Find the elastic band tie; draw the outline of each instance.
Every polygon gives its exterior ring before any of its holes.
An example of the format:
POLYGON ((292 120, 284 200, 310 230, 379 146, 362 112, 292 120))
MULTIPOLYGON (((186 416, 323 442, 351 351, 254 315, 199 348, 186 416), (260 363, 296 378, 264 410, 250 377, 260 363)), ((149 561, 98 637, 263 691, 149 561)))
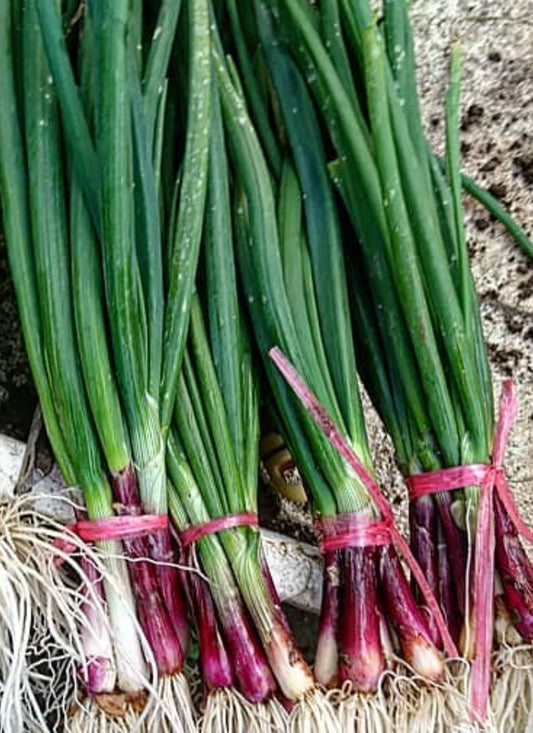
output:
MULTIPOLYGON (((82 540, 86 542, 94 542, 110 540, 130 540, 146 536, 168 529, 168 514, 144 514, 142 515, 124 515, 94 520, 80 520, 66 527, 66 530, 77 535, 82 540)), ((79 547, 69 540, 67 535, 63 538, 56 538, 52 544, 64 554, 70 554, 79 547)), ((61 565, 64 559, 60 557, 56 557, 54 561, 56 565, 61 565)))
POLYGON ((421 569, 411 551, 408 544, 395 526, 392 510, 387 500, 373 477, 359 460, 348 441, 337 428, 328 413, 277 346, 268 351, 270 357, 307 410, 314 421, 329 441, 344 458, 367 490, 385 521, 389 523, 390 538, 397 551, 405 560, 423 595, 425 602, 433 616, 447 654, 452 658, 460 656, 450 633, 439 605, 421 569))
POLYGON ((490 662, 493 636, 494 566, 495 539, 492 519, 493 511, 494 491, 500 500, 519 535, 533 543, 533 532, 520 517, 502 465, 509 434, 518 408, 518 403, 512 380, 506 380, 503 386, 494 438, 491 464, 474 464, 443 469, 411 476, 407 480, 411 500, 443 491, 450 491, 480 484, 481 493, 475 539, 474 596, 476 600, 475 633, 475 654, 471 667, 470 703, 472 720, 482 722, 487 719, 491 671, 490 662))
POLYGON ((468 486, 473 485, 481 484, 485 478, 488 471, 493 470, 492 466, 485 464, 472 464, 470 465, 447 468, 411 475, 406 480, 409 491, 409 500, 413 501, 424 496, 433 495, 437 493, 451 491, 468 486))
POLYGON ((319 548, 322 553, 326 553, 348 548, 358 548, 383 546, 391 544, 391 529, 390 520, 380 520, 368 514, 356 513, 334 515, 326 515, 317 518, 314 523, 316 528, 320 535, 319 548))
POLYGON ((203 537, 221 532, 225 530, 243 526, 258 527, 258 519, 257 514, 250 512, 243 512, 214 518, 204 523, 193 525, 179 532, 179 540, 183 548, 185 548, 193 544, 203 537))

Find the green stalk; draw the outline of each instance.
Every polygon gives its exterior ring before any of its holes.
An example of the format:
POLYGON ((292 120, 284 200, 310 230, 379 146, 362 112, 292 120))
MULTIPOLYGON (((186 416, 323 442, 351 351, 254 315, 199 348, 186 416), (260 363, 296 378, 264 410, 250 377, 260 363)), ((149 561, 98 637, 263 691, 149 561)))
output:
MULTIPOLYGON (((232 444, 232 438, 229 428, 223 399, 219 389, 215 370, 213 365, 204 324, 198 301, 194 301, 191 310, 190 337, 191 351, 194 361, 194 370, 203 399, 204 409, 210 420, 209 426, 222 475, 232 488, 227 494, 229 514, 245 510, 255 509, 246 505, 249 493, 243 490, 242 481, 239 477, 239 470, 234 450, 227 450, 232 444)), ((257 426, 257 419, 247 428, 254 431, 258 443, 257 426)))
POLYGON ((318 102, 330 121, 335 141, 342 148, 341 157, 346 156, 348 164, 354 167, 360 177, 360 186, 364 191, 368 201, 367 206, 371 214, 375 217, 376 225, 382 231, 386 231, 378 175, 372 154, 371 145, 366 124, 360 108, 352 106, 349 94, 345 89, 335 67, 326 50, 318 33, 313 26, 298 0, 280 0, 291 21, 295 25, 300 41, 296 48, 302 47, 312 63, 310 72, 318 78, 314 88, 321 92, 318 102))
POLYGON ((253 67, 238 13, 236 0, 226 0, 227 9, 240 70, 243 80, 247 98, 253 115, 257 131, 263 144, 267 159, 275 175, 279 175, 282 162, 279 147, 269 124, 267 110, 259 91, 253 67))
POLYGON ((277 90, 292 153, 302 189, 312 269, 322 336, 332 378, 344 421, 357 453, 367 465, 371 465, 356 376, 356 369, 350 320, 343 248, 335 203, 325 164, 326 159, 317 118, 303 79, 295 66, 268 29, 266 22, 261 24, 263 42, 269 61, 269 65, 277 90))
POLYGON ((32 250, 25 155, 19 121, 15 88, 16 88, 13 60, 11 13, 10 1, 0 0, 0 53, 2 72, 0 76, 0 191, 2 206, 2 217, 10 269, 14 285, 25 345, 35 385, 38 392, 46 428, 56 459, 66 482, 72 486, 76 481, 73 462, 60 426, 54 404, 48 375, 46 371, 42 342, 43 334, 38 302, 35 267, 32 250))
POLYGON ((149 393, 147 322, 139 269, 135 248, 135 224, 133 190, 133 163, 131 119, 131 86, 129 82, 127 36, 129 13, 127 0, 119 0, 111 9, 101 10, 94 8, 95 43, 100 48, 99 67, 100 88, 97 109, 97 144, 99 155, 108 162, 101 170, 103 255, 107 302, 117 376, 138 472, 141 497, 146 512, 166 514, 166 483, 164 473, 164 452, 158 417, 157 396, 149 393))
POLYGON ((233 245, 228 163, 223 132, 223 125, 217 85, 212 83, 211 125, 208 201, 206 212, 205 255, 206 289, 210 296, 207 301, 209 335, 217 378, 219 382, 233 445, 239 465, 244 466, 253 452, 255 433, 243 410, 247 411, 249 388, 250 360, 248 339, 244 329, 242 313, 239 305, 233 245))
POLYGON ((320 329, 320 324, 316 301, 315 290, 306 236, 302 220, 302 199, 297 177, 291 165, 286 161, 283 166, 278 197, 278 227, 285 288, 290 305, 295 327, 299 336, 304 360, 310 364, 315 363, 323 375, 330 401, 336 400, 333 383, 329 376, 327 359, 320 329))
POLYGON ((160 414, 163 436, 167 435, 174 405, 180 366, 185 345, 189 314, 198 258, 206 196, 209 142, 208 138, 211 90, 211 66, 208 4, 206 0, 189 0, 190 42, 189 97, 185 151, 182 170, 179 207, 176 226, 171 247, 171 256, 163 341, 165 358, 163 364, 160 398, 161 409, 160 414))
POLYGON ((354 184, 346 163, 336 161, 328 166, 332 178, 344 201, 351 218, 355 231, 359 233, 359 243, 367 265, 365 272, 368 281, 373 307, 381 329, 387 340, 387 351, 394 362, 394 367, 404 388, 414 425, 425 444, 432 429, 427 406, 420 388, 420 372, 398 295, 395 287, 382 236, 376 229, 373 220, 365 217, 364 201, 360 200, 358 186, 354 184))
MULTIPOLYGON (((451 60, 450 79, 446 100, 446 154, 447 178, 452 197, 452 207, 454 223, 454 238, 457 243, 458 272, 459 276, 458 288, 460 300, 465 316, 468 312, 470 303, 469 272, 461 197, 461 184, 459 170, 459 140, 456 131, 458 127, 461 67, 461 47, 457 45, 452 48, 451 60)), ((471 318, 465 317, 465 325, 468 338, 473 338, 471 318)))
POLYGON ((104 298, 98 248, 92 224, 79 187, 73 179, 71 183, 71 208, 70 213, 72 276, 72 289, 78 347, 80 351, 80 362, 96 429, 110 470, 119 473, 130 464, 129 444, 107 345, 105 314, 102 305, 104 298))
MULTIPOLYGON (((87 510, 90 520, 114 516, 111 493, 103 471, 77 356, 70 277, 64 189, 57 105, 39 34, 37 19, 34 6, 27 6, 24 29, 25 64, 24 73, 26 108, 25 112, 27 157, 33 247, 35 259, 37 294, 41 313, 46 366, 60 425, 73 458, 75 475, 83 488, 87 510)), ((106 563, 115 574, 115 583, 106 577, 104 584, 110 614, 119 671, 119 683, 122 690, 132 693, 140 692, 146 668, 136 625, 134 603, 125 563, 120 559, 121 547, 117 541, 104 541, 97 544, 107 554, 106 563)))
POLYGON ((134 194, 136 248, 146 307, 148 338, 148 380, 147 389, 149 394, 156 397, 158 393, 161 376, 163 330, 164 312, 164 297, 162 263, 162 238, 160 224, 160 214, 155 170, 152 161, 152 148, 148 141, 154 135, 147 118, 150 114, 155 120, 156 110, 150 110, 145 114, 148 105, 143 105, 140 83, 132 62, 131 67, 132 109, 135 195, 134 194))
MULTIPOLYGON (((441 445, 449 445, 453 453, 448 459, 458 464, 460 460, 459 445, 453 406, 435 338, 433 326, 420 273, 416 249, 404 199, 388 111, 383 55, 375 28, 370 28, 365 35, 365 53, 368 97, 372 130, 376 145, 376 158, 382 180, 384 204, 394 248, 389 250, 389 256, 394 264, 393 270, 402 300, 413 345, 416 349, 425 393, 428 401, 434 429, 441 445)), ((455 320, 455 327, 460 330, 462 322, 455 320)))
MULTIPOLYGON (((37 294, 42 321, 45 362, 55 404, 60 406, 58 414, 61 428, 69 443, 74 459, 76 476, 86 488, 88 509, 102 516, 103 509, 97 489, 91 490, 91 483, 100 488, 103 479, 98 448, 95 442, 78 361, 72 312, 73 312, 69 273, 69 261, 64 188, 56 102, 43 53, 33 8, 27 7, 23 42, 27 52, 24 74, 26 97, 25 120, 29 197, 33 250, 35 259, 37 294)), ((103 504, 110 506, 109 493, 103 504)))
POLYGON ((55 0, 35 0, 45 49, 57 92, 59 103, 61 107, 63 128, 71 154, 71 158, 84 191, 94 224, 99 232, 100 226, 100 205, 97 156, 94 147, 69 58, 64 36, 60 13, 60 4, 55 0))
MULTIPOLYGON (((297 464, 305 473, 307 484, 311 488, 315 509, 319 514, 332 515, 338 512, 334 494, 319 466, 319 462, 323 455, 313 442, 313 438, 308 436, 309 426, 303 422, 302 418, 292 402, 289 388, 273 364, 265 361, 264 365, 275 402, 284 427, 284 431, 289 449, 297 464)), ((256 276, 249 254, 252 243, 249 221, 246 215, 243 197, 239 192, 237 196, 238 203, 234 208, 234 216, 236 235, 236 247, 243 286, 247 297, 249 311, 253 324, 255 337, 260 353, 267 353, 273 342, 265 323, 260 304, 255 297, 253 283, 256 276)))
MULTIPOLYGON (((74 317, 81 370, 95 426, 108 467, 112 472, 121 473, 131 464, 129 439, 123 417, 108 345, 104 287, 101 269, 100 247, 76 171, 72 170, 69 178, 70 198, 70 242, 71 276, 74 317)), ((94 65, 94 48, 90 27, 85 29, 84 45, 81 51, 80 72, 85 113, 90 120, 94 115, 94 99, 91 94, 94 65)))
POLYGON ((342 29, 339 5, 339 0, 331 0, 323 5, 321 14, 322 28, 322 33, 325 45, 327 49, 344 87, 345 91, 349 94, 353 107, 357 108, 360 105, 348 56, 342 29))
POLYGON ((461 180, 463 188, 483 205, 491 215, 501 222, 515 240, 526 255, 533 258, 533 244, 525 232, 516 222, 510 214, 508 214, 494 196, 480 186, 473 180, 464 174, 461 174, 461 180))
MULTIPOLYGON (((235 90, 221 61, 217 58, 217 70, 225 123, 228 133, 228 140, 234 161, 246 191, 247 213, 253 244, 249 253, 244 254, 241 247, 238 258, 253 257, 253 285, 242 278, 246 289, 250 287, 249 302, 252 306, 256 298, 260 304, 266 330, 271 340, 271 345, 276 342, 281 344, 305 373, 310 375, 310 380, 326 401, 342 425, 338 404, 331 402, 323 377, 313 364, 307 364, 303 358, 291 313, 290 305, 284 290, 281 286, 283 278, 273 193, 265 161, 242 101, 235 90)), ((323 464, 334 486, 338 487, 338 502, 347 507, 358 507, 367 503, 366 492, 347 474, 345 465, 331 449, 305 416, 309 439, 314 442, 317 451, 328 456, 323 464)))
MULTIPOLYGON (((179 17, 182 4, 181 0, 162 0, 151 41, 144 71, 143 86, 143 94, 147 116, 146 126, 152 136, 155 128, 156 114, 158 107, 158 101, 162 94, 179 17)), ((151 147, 150 139, 147 146, 151 147)))
MULTIPOLYGON (((404 384, 409 386, 410 402, 417 407, 415 413, 421 434, 427 433, 428 425, 418 383, 412 379, 418 368, 413 365, 414 353, 406 333, 406 326, 399 314, 397 299, 385 255, 383 239, 388 236, 375 166, 370 154, 368 130, 359 109, 351 110, 349 100, 343 90, 334 68, 321 45, 321 41, 301 9, 293 2, 282 2, 292 23, 302 32, 303 45, 311 59, 311 73, 320 83, 313 84, 320 105, 340 154, 335 179, 348 205, 348 210, 360 239, 369 266, 368 273, 376 299, 376 305, 383 318, 387 319, 391 343, 404 384), (359 180, 353 176, 356 170, 359 180)), ((354 27, 353 32, 357 34, 358 24, 354 15, 364 10, 362 5, 356 4, 348 10, 353 14, 354 27)), ((300 59, 302 44, 294 44, 300 59)))
POLYGON ((427 150, 417 89, 417 80, 412 33, 407 10, 407 0, 384 0, 384 26, 387 54, 393 76, 397 86, 397 91, 409 130, 413 146, 416 152, 418 164, 423 168, 426 179, 428 174, 427 150))
POLYGON ((193 370, 186 352, 179 382, 174 420, 176 431, 180 436, 180 443, 190 466, 195 475, 203 476, 206 484, 212 487, 212 491, 206 494, 205 503, 210 516, 222 516, 229 513, 226 497, 224 481, 202 402, 194 376, 193 370))
MULTIPOLYGON (((457 285, 465 319, 465 326, 467 338, 472 347, 481 390, 481 403, 484 410, 484 423, 487 434, 487 442, 492 441, 494 411, 491 375, 482 327, 480 311, 470 266, 464 226, 464 221, 461 197, 460 150, 458 131, 459 127, 459 110, 461 59, 460 47, 453 47, 451 61, 450 82, 446 100, 446 149, 447 177, 451 193, 453 218, 455 226, 455 240, 457 244, 458 279, 457 285)), ((489 442, 485 449, 489 452, 489 442)))

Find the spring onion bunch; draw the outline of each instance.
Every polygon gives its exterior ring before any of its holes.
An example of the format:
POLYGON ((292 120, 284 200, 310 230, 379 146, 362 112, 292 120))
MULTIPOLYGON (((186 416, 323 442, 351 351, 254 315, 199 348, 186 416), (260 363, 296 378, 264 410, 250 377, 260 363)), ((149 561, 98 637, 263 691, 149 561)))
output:
MULTIPOLYGON (((87 664, 77 626, 80 605, 77 587, 66 588, 50 560, 50 545, 63 531, 62 527, 36 513, 33 497, 24 495, 13 498, 0 496, 0 635, 2 650, 0 657, 0 724, 7 733, 23 730, 47 730, 50 723, 62 715, 68 694, 61 684, 62 673, 70 668, 70 658, 77 664, 87 664)), ((26 338, 28 355, 45 409, 47 427, 66 475, 74 482, 74 467, 66 453, 64 440, 53 405, 50 381, 45 366, 33 257, 30 242, 30 222, 27 175, 24 163, 25 143, 17 115, 18 103, 15 93, 15 52, 21 42, 19 29, 15 29, 8 2, 0 4, 2 70, 0 85, 0 193, 3 203, 3 227, 9 246, 8 253, 20 307, 20 316, 26 338)))
MULTIPOLYGON (((2 118, 2 200, 8 250, 27 347, 42 405, 44 417, 57 460, 69 485, 82 484, 89 518, 98 519, 113 516, 111 491, 105 474, 85 392, 76 348, 67 242, 68 238, 58 108, 41 38, 34 4, 16 6, 3 3, 3 27, 8 65, 3 89, 2 118)), ((137 696, 142 690, 147 671, 134 610, 134 601, 126 565, 119 557, 122 551, 116 542, 102 543, 102 549, 109 553, 108 565, 110 572, 105 583, 105 592, 114 644, 110 649, 105 629, 87 652, 86 683, 89 690, 106 695, 115 692, 116 685, 126 695, 137 696)))
MULTIPOLYGON (((217 84, 213 84, 208 202, 206 213, 202 279, 198 285, 200 296, 193 301, 188 344, 179 383, 167 459, 170 482, 170 512, 179 531, 216 519, 241 514, 256 515, 259 450, 258 384, 238 295, 234 258, 229 174, 217 84)), ((258 730, 284 729, 286 714, 280 700, 296 701, 314 689, 314 682, 310 669, 297 648, 285 618, 262 555, 258 527, 240 526, 211 533, 183 548, 183 564, 197 569, 204 577, 188 572, 186 581, 196 622, 202 675, 207 695, 201 730, 237 730, 246 725, 258 730)))
MULTIPOLYGON (((411 34, 404 2, 385 2, 383 22, 378 29, 366 3, 333 2, 319 12, 296 0, 282 0, 275 5, 281 31, 312 88, 331 142, 339 157, 328 167, 345 205, 357 242, 349 241, 351 299, 362 370, 369 391, 393 439, 399 465, 406 476, 450 466, 490 463, 494 434, 494 415, 491 378, 481 327, 480 315, 468 262, 460 197, 461 186, 457 134, 459 55, 456 49, 452 56, 451 84, 447 100, 447 155, 444 175, 429 149, 424 136, 419 112, 411 34)), ((481 487, 468 485, 452 492, 442 491, 410 502, 411 545, 445 612, 449 626, 468 658, 472 658, 476 604, 486 603, 481 612, 492 618, 492 601, 474 597, 474 552, 481 487)), ((531 568, 503 504, 495 496, 496 562, 501 582, 497 607, 501 616, 510 613, 518 631, 530 642, 530 602, 531 568)))
MULTIPOLYGON (((207 119, 209 112, 210 65, 207 3, 189 3, 178 29, 180 3, 162 2, 157 9, 137 3, 89 4, 76 24, 69 25, 55 4, 35 1, 2 3, 6 72, 2 81, 1 146, 2 204, 9 256, 27 349, 54 454, 68 484, 81 484, 89 520, 148 513, 167 517, 165 439, 174 398, 196 268, 207 183, 207 119), (175 135, 176 87, 169 103, 167 70, 177 34, 179 39, 181 73, 187 74, 183 146, 175 135), (163 280, 163 251, 169 251, 167 280, 163 280), (180 195, 173 196, 180 168, 180 195)), ((81 731, 92 725, 122 728, 124 711, 134 719, 142 710, 149 687, 157 700, 147 724, 174 730, 194 730, 194 715, 186 681, 182 673, 187 643, 187 621, 168 531, 161 528, 147 537, 131 537, 121 546, 111 537, 98 543, 107 571, 101 584, 88 567, 85 576, 89 597, 104 597, 109 620, 96 626, 90 606, 82 634, 89 660, 84 670, 85 699, 64 725, 81 731), (157 689, 146 663, 152 661, 158 674, 157 689)))
MULTIPOLYGON (((332 189, 328 179, 318 124, 304 79, 272 34, 270 17, 260 6, 258 23, 288 142, 283 152, 280 173, 269 170, 239 88, 235 70, 218 59, 218 73, 226 130, 238 189, 234 209, 239 267, 257 344, 262 355, 281 429, 310 489, 317 518, 327 522, 347 516, 358 525, 380 516, 367 488, 317 430, 310 418, 301 411, 266 355, 274 343, 280 346, 345 432, 363 464, 373 473, 357 384, 341 236, 332 189)), ((366 547, 347 547, 327 553, 321 625, 314 674, 321 684, 334 687, 346 683, 351 694, 343 701, 350 706, 349 723, 390 725, 379 695, 369 704, 367 694, 376 692, 392 648, 427 681, 442 681, 443 660, 430 636, 425 617, 417 607, 398 558, 390 545, 376 547, 371 544, 366 547), (393 629, 394 643, 388 629, 393 629)))

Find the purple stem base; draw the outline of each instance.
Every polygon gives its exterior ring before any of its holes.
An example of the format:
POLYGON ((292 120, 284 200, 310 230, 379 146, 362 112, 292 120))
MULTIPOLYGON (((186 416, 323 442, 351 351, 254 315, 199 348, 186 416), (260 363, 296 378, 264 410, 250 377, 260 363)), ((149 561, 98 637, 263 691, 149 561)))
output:
POLYGON ((441 607, 449 630, 453 640, 457 644, 459 643, 463 622, 463 618, 459 611, 455 591, 455 584, 453 578, 453 573, 446 543, 441 527, 439 526, 437 547, 438 557, 438 562, 439 594, 441 607))
POLYGON ((182 585, 186 587, 190 606, 193 610, 193 615, 197 622, 198 637, 202 678, 208 691, 223 688, 235 686, 235 675, 233 665, 221 635, 215 608, 208 583, 196 573, 190 571, 186 578, 182 578, 182 585))
POLYGON ((385 668, 385 660, 381 644, 380 617, 378 610, 378 600, 375 555, 375 547, 347 548, 342 552, 341 569, 339 628, 339 678, 341 682, 349 680, 357 691, 370 693, 376 691, 381 674, 385 668))
POLYGON ((263 703, 271 699, 277 691, 277 684, 273 676, 263 649, 243 604, 234 602, 221 619, 223 634, 234 668, 240 690, 249 701, 256 703, 263 703))
POLYGON ((448 492, 439 495, 436 499, 436 504, 443 533, 445 538, 449 563, 453 571, 453 580, 455 588, 455 596, 458 610, 461 616, 464 616, 465 610, 465 605, 467 561, 467 548, 466 533, 459 528, 452 513, 453 495, 448 492))
MULTIPOLYGON (((438 532, 438 521, 432 496, 424 496, 411 501, 409 508, 410 544, 413 553, 435 598, 440 599, 439 586, 439 557, 437 544, 438 532)), ((430 637, 434 644, 441 648, 442 643, 438 629, 432 615, 427 617, 427 624, 430 637)), ((423 603, 423 597, 414 578, 411 584, 413 593, 419 605, 423 603)))
POLYGON ((385 612, 398 637, 403 657, 408 664, 418 673, 427 679, 434 681, 440 680, 444 671, 442 657, 431 639, 426 621, 416 604, 403 570, 395 551, 391 544, 378 549, 382 596, 385 612))
MULTIPOLYGON (((175 631, 175 626, 166 606, 165 599, 160 593, 156 567, 152 562, 143 559, 151 556, 148 538, 141 537, 123 541, 125 553, 133 562, 128 563, 129 572, 137 603, 137 610, 140 624, 153 652, 159 672, 164 675, 170 675, 180 671, 184 662, 184 649, 175 631)), ((131 465, 123 471, 112 475, 112 489, 116 500, 115 509, 119 515, 140 515, 144 513, 140 502, 134 470, 131 465)))
POLYGON ((523 548, 517 531, 496 493, 494 499, 495 530, 496 542, 495 559, 503 587, 507 607, 514 625, 525 640, 529 642, 533 641, 533 568, 523 548))

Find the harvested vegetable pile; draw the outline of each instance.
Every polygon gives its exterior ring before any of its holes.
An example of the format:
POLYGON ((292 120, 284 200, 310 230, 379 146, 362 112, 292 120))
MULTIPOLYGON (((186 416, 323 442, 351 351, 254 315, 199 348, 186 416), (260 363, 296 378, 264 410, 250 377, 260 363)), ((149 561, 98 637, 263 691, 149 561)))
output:
POLYGON ((533 255, 531 241, 491 195, 460 174, 458 127, 461 49, 451 50, 444 161, 436 158, 425 138, 418 102, 412 34, 405 0, 385 0, 379 18, 365 1, 254 0, 244 5, 234 0, 71 2, 0 0, 0 190, 3 225, 25 342, 52 449, 67 485, 81 487, 74 525, 64 528, 37 514, 27 496, 1 507, 0 592, 8 612, 1 615, 0 728, 8 733, 23 730, 311 731, 528 730, 533 723, 533 570, 519 537, 533 538, 516 511, 503 469, 505 446, 516 408, 512 382, 506 384, 497 410, 467 249, 462 208, 463 187, 504 224, 526 252, 533 255), (284 613, 261 548, 257 496, 262 406, 299 468, 311 505, 324 568, 322 608, 314 665, 304 660, 284 613), (402 538, 375 474, 356 370, 391 437, 410 498, 410 538, 402 538), (202 679, 203 695, 192 695, 191 666, 202 679), (508 702, 523 687, 521 705, 508 702))

